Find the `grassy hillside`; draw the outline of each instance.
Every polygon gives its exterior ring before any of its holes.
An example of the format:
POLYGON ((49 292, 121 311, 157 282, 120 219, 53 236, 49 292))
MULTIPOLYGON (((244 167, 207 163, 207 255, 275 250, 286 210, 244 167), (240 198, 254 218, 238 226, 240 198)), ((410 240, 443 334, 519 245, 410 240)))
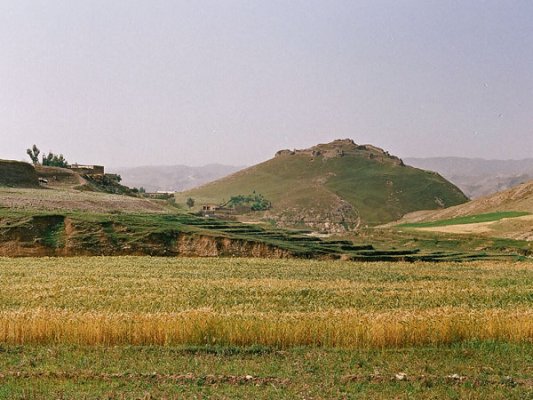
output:
POLYGON ((489 160, 474 158, 448 157, 436 157, 434 158, 406 158, 404 161, 409 165, 428 170, 435 171, 458 186, 470 198, 475 199, 509 189, 522 183, 533 179, 533 158, 518 160, 489 160))
POLYGON ((533 201, 533 180, 504 191, 460 205, 443 210, 433 211, 424 211, 408 214, 396 223, 404 227, 431 230, 437 232, 468 234, 480 234, 486 236, 498 237, 529 241, 533 241, 533 201))
POLYGON ((320 229, 323 223, 351 228, 364 224, 373 225, 394 220, 409 212, 417 210, 442 208, 466 202, 467 198, 459 189, 437 174, 404 165, 402 161, 382 150, 369 145, 359 146, 349 140, 340 140, 327 144, 319 145, 307 150, 281 151, 272 159, 217 181, 177 195, 177 201, 184 203, 187 197, 195 198, 197 206, 206 203, 223 203, 232 196, 256 191, 272 202, 272 209, 262 217, 273 219, 282 226, 303 224, 320 229))
POLYGON ((516 211, 528 213, 533 213, 533 180, 504 191, 469 202, 469 203, 456 206, 443 210, 432 211, 428 210, 405 215, 399 223, 413 223, 433 221, 489 213, 508 211, 516 211))

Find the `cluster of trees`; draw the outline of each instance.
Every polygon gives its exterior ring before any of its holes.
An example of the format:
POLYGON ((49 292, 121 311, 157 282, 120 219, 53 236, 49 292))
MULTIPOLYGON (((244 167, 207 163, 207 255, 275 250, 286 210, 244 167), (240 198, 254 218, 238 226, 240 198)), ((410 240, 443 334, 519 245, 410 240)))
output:
POLYGON ((39 162, 39 156, 41 152, 39 148, 34 144, 32 148, 28 148, 26 152, 32 161, 34 165, 42 164, 44 166, 64 167, 62 168, 70 167, 67 161, 62 154, 58 155, 51 152, 47 154, 43 152, 42 159, 41 157, 42 162, 39 162))
POLYGON ((232 196, 225 206, 236 208, 234 207, 243 206, 250 207, 252 211, 262 211, 270 209, 272 206, 271 202, 265 198, 262 194, 255 193, 255 191, 250 195, 242 195, 232 196))

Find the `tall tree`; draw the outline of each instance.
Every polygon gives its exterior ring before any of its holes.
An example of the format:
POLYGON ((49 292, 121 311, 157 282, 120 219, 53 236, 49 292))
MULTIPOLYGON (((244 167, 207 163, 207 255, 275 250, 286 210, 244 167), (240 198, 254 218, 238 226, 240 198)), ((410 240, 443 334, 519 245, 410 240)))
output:
POLYGON ((35 165, 39 164, 39 159, 38 157, 40 153, 40 151, 36 145, 34 144, 32 147, 27 149, 26 152, 29 156, 31 159, 33 164, 35 165))

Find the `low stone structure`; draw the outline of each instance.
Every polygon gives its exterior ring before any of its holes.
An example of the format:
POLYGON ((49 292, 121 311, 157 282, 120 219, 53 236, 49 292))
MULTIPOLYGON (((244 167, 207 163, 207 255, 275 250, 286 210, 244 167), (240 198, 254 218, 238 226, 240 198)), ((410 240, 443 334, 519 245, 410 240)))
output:
POLYGON ((315 158, 321 158, 326 159, 342 157, 349 155, 355 155, 378 161, 379 162, 387 162, 402 166, 404 166, 403 161, 399 158, 392 155, 380 148, 369 144, 361 145, 356 144, 352 139, 337 139, 330 143, 322 144, 306 149, 300 149, 288 150, 290 149, 279 150, 275 155, 275 157, 279 157, 299 155, 306 155, 315 158))

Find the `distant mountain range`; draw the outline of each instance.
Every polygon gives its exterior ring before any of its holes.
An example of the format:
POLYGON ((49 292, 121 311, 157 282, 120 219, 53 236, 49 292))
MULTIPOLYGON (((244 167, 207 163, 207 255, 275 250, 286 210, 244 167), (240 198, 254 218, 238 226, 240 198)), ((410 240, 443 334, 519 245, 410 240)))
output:
POLYGON ((143 166, 127 168, 114 168, 113 172, 120 174, 122 178, 121 183, 127 186, 139 188, 142 187, 149 192, 164 191, 182 191, 197 187, 236 172, 245 167, 214 164, 210 164, 199 167, 194 167, 182 165, 166 166, 143 166))
POLYGON ((404 162, 409 165, 420 168, 437 172, 447 179, 458 186, 467 196, 473 199, 492 194, 515 186, 533 179, 533 158, 518 160, 489 160, 473 158, 447 157, 439 157, 435 158, 405 158, 404 162))

